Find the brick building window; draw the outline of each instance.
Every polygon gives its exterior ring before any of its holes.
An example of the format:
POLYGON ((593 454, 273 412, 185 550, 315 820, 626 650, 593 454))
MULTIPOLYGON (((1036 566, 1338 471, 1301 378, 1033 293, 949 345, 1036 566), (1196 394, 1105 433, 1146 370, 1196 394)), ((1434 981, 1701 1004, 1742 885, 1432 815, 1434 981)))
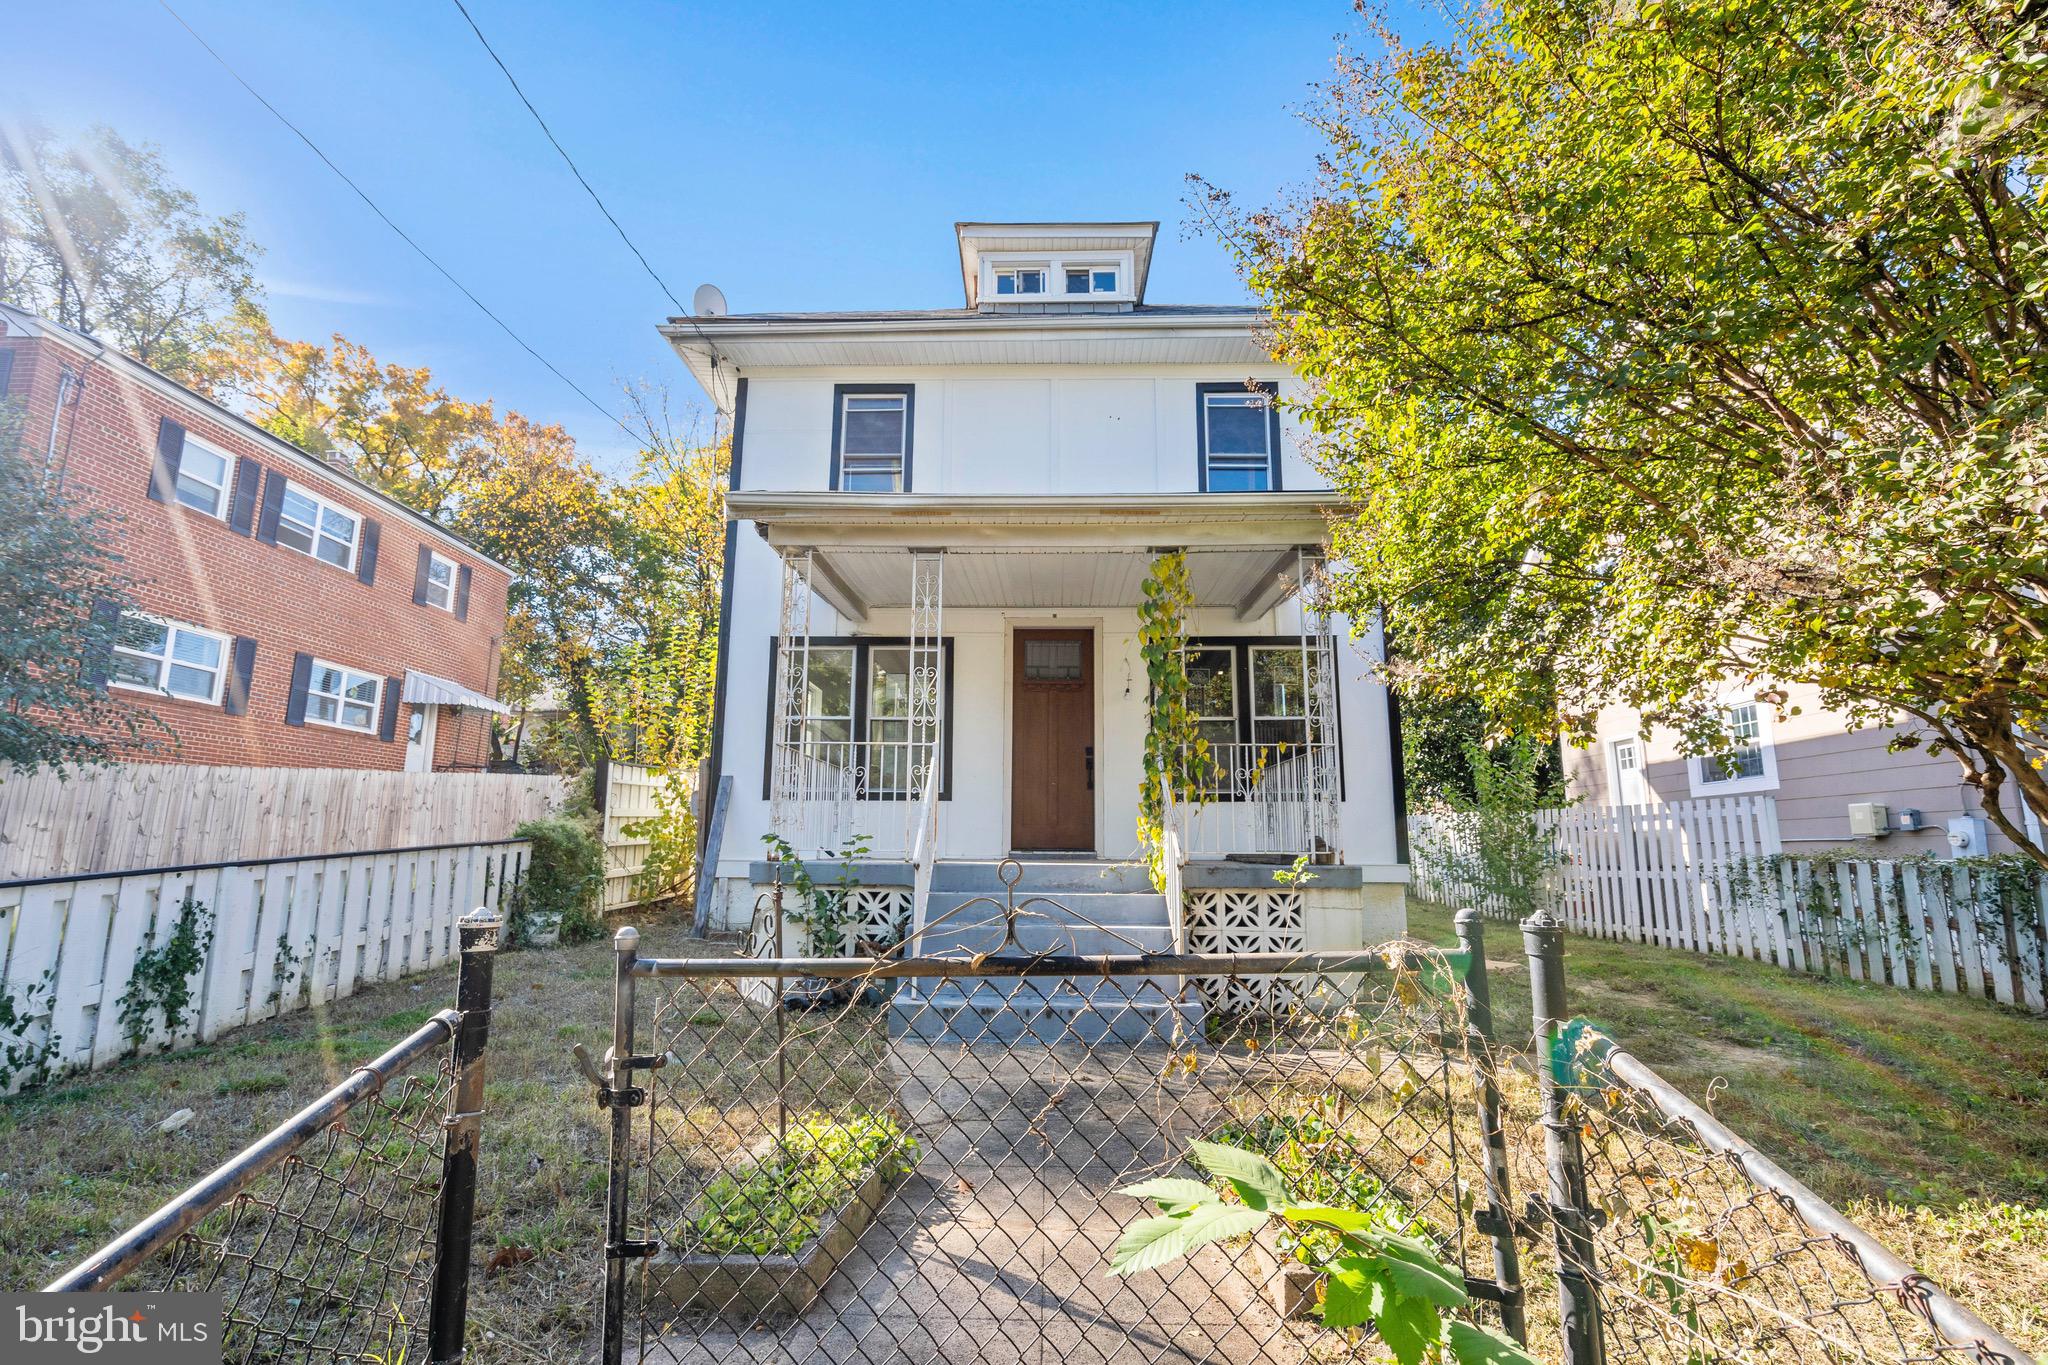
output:
POLYGON ((361 521, 355 515, 293 483, 287 485, 278 510, 276 542, 346 570, 354 570, 361 521))
POLYGON ((308 721, 364 733, 374 733, 382 681, 378 677, 315 658, 308 679, 305 716, 308 721))
POLYGON ((174 487, 175 497, 179 503, 212 516, 222 516, 226 504, 231 465, 227 456, 199 442, 187 433, 179 460, 174 487))
POLYGON ((184 624, 130 612, 122 614, 117 642, 113 653, 112 682, 115 686, 212 704, 219 702, 225 673, 227 637, 184 624))
POLYGON ((454 561, 436 553, 430 552, 425 583, 425 604, 451 612, 455 612, 457 567, 454 561))

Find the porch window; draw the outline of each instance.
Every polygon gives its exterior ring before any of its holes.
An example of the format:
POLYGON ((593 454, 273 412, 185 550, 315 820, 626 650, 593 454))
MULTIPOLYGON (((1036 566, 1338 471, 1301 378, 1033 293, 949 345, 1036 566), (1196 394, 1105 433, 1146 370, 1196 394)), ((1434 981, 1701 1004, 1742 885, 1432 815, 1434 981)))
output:
POLYGON ((1231 767, 1237 760, 1231 748, 1237 741, 1238 707, 1235 650, 1221 647, 1197 647, 1186 650, 1185 663, 1188 679, 1188 706, 1195 719, 1197 733, 1209 746, 1209 761, 1205 769, 1193 775, 1202 791, 1228 791, 1231 767))
POLYGON ((911 390, 848 385, 837 387, 834 429, 834 487, 839 491, 894 492, 909 490, 912 401, 911 390))
POLYGON ((1252 690, 1251 701, 1252 742, 1262 748, 1269 747, 1278 755, 1300 747, 1306 742, 1306 715, 1301 648, 1297 646, 1253 647, 1251 665, 1252 690))
MULTIPOLYGON (((911 652, 909 640, 898 638, 812 637, 802 718, 793 718, 786 736, 812 764, 856 771, 861 799, 902 800, 912 794, 915 762, 911 731, 911 652)), ((950 798, 953 709, 952 667, 953 641, 942 640, 943 694, 941 698, 943 747, 941 797, 950 798)), ((780 641, 771 641, 769 734, 775 733, 773 681, 780 663, 780 641)), ((764 769, 763 797, 768 800, 775 757, 771 747, 764 769)))
POLYGON ((1197 384, 1200 491, 1245 492, 1277 490, 1280 486, 1278 463, 1279 441, 1278 413, 1273 401, 1278 389, 1268 382, 1251 385, 1240 383, 1197 384))
MULTIPOLYGON (((1302 683, 1302 650, 1298 638, 1259 637, 1255 639, 1213 639, 1190 641, 1184 655, 1189 684, 1188 703, 1200 736, 1211 746, 1212 766, 1208 774, 1192 774, 1208 797, 1225 801, 1242 799, 1245 789, 1257 783, 1257 774, 1302 755, 1307 735, 1306 701, 1302 683)), ((1341 728, 1335 715, 1327 719, 1327 736, 1341 756, 1341 728)))

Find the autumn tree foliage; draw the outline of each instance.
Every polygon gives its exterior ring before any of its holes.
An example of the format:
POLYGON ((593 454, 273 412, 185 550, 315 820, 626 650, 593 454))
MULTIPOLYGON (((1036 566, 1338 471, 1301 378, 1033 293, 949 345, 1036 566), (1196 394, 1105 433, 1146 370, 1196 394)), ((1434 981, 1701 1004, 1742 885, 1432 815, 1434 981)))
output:
POLYGON ((1382 27, 1369 50, 1347 51, 1313 118, 1327 143, 1310 188, 1256 213, 1199 184, 1195 200, 1272 310, 1273 345, 1312 385, 1301 412, 1320 462, 1359 509, 1335 534, 1338 604, 1354 613, 1383 608, 1401 651, 1396 681, 1415 696, 1477 698, 1503 730, 1585 736, 1602 701, 1626 702, 1708 754, 1724 743, 1718 702, 1730 678, 1781 704, 1775 684, 1806 681, 1859 722, 1905 721, 1907 739, 1953 755, 1996 827, 2048 865, 2003 796, 2013 792, 2048 822, 2048 388, 2048 226, 2042 202, 2048 52, 2037 12, 1996 0, 1509 0, 1452 15, 1447 41, 1408 46, 1382 27))

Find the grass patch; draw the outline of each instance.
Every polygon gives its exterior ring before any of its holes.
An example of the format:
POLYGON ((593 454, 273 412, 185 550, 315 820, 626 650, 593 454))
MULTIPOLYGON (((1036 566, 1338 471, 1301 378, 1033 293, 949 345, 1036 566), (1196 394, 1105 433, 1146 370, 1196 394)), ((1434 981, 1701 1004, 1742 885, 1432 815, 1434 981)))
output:
POLYGON ((218 1083, 215 1093, 219 1095, 252 1095, 287 1089, 291 1083, 290 1078, 282 1072, 261 1072, 225 1079, 218 1083))
MULTIPOLYGON (((1567 935, 1565 973, 1571 1010, 1598 1022, 1648 1064, 2024 1347, 2048 1349, 2048 1308, 2037 1288, 2048 1281, 2048 1020, 1984 1001, 1793 973, 1764 963, 1567 935)), ((1489 978, 1502 1040, 1526 1038, 1530 1013, 1527 966, 1520 933, 1508 923, 1486 925, 1489 978)), ((1410 899, 1410 934, 1430 943, 1455 943, 1449 911, 1410 899)))

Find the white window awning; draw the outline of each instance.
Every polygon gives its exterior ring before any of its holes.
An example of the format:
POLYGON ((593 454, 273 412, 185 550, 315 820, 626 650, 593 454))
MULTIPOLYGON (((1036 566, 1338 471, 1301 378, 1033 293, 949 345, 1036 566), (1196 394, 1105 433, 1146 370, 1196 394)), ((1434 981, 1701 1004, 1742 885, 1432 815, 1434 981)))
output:
POLYGON ((408 669, 404 677, 401 700, 415 704, 429 704, 478 709, 501 715, 510 714, 510 708, 492 698, 452 681, 414 670, 408 669))

